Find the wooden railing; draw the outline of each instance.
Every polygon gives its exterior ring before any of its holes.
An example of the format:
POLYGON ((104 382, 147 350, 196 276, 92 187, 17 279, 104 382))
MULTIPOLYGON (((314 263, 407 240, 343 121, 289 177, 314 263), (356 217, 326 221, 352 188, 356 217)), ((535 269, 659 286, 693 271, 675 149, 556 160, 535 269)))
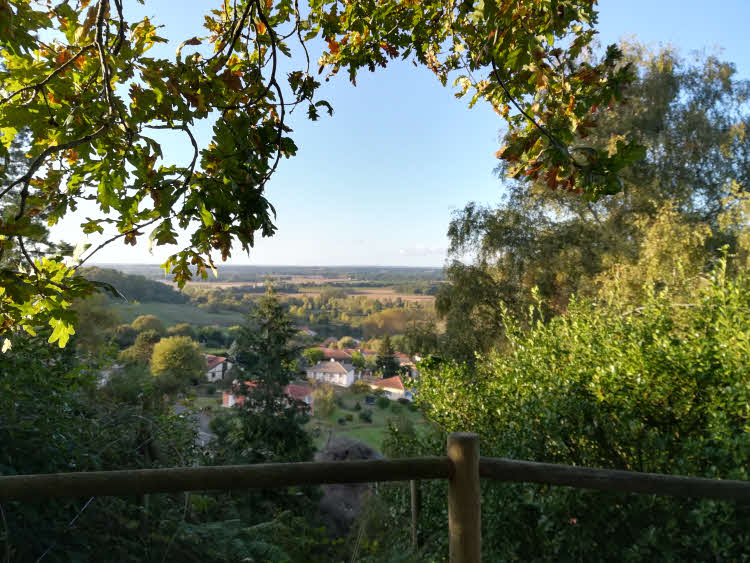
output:
MULTIPOLYGON (((415 481, 427 479, 447 479, 449 483, 448 501, 450 561, 456 563, 473 563, 481 561, 481 516, 479 483, 481 478, 510 482, 538 483, 600 490, 750 502, 750 481, 721 480, 581 467, 493 458, 480 458, 477 434, 453 433, 448 436, 447 456, 340 462, 313 462, 232 466, 132 470, 5 476, 0 476, 0 501, 79 496, 119 496, 153 493, 281 487, 299 485, 360 483, 388 481, 415 481)), ((412 487, 413 501, 417 487, 412 487)), ((417 503, 413 502, 412 510, 417 510, 417 503)))

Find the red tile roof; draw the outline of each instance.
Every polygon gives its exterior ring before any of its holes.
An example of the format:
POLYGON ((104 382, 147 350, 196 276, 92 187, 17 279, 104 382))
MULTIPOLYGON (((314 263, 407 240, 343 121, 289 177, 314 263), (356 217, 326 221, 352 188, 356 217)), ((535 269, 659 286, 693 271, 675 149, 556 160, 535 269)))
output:
POLYGON ((306 397, 312 393, 313 389, 311 386, 305 385, 293 384, 289 384, 285 389, 286 394, 298 400, 304 401, 306 397))
POLYGON ((393 389, 401 391, 406 391, 402 381, 401 376, 395 376, 386 379, 371 381, 369 383, 371 387, 377 387, 387 389, 393 389))
POLYGON ((226 357, 217 356, 210 354, 206 354, 205 357, 207 365, 207 369, 210 370, 227 360, 226 357))
POLYGON ((325 347, 320 346, 316 348, 322 351, 326 360, 334 359, 338 361, 349 360, 351 359, 351 355, 347 352, 343 350, 325 348, 325 347))

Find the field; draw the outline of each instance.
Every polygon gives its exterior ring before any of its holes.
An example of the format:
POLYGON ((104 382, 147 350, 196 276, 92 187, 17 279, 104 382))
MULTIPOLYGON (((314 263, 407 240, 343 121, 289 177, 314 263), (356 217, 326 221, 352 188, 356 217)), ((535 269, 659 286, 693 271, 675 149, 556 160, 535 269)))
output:
MULTIPOLYGON (((363 296, 370 299, 389 300, 393 300, 400 298, 404 301, 418 302, 424 304, 429 304, 434 302, 434 296, 428 295, 407 294, 398 292, 391 288, 364 288, 354 286, 350 288, 339 288, 346 290, 348 296, 363 296)), ((282 294, 283 296, 294 297, 315 296, 320 294, 321 289, 314 287, 300 288, 300 293, 286 294, 282 294)))
POLYGON ((171 326, 181 323, 189 323, 196 326, 207 325, 217 325, 225 327, 243 324, 243 315, 233 311, 211 312, 190 304, 172 304, 151 302, 143 303, 117 303, 113 304, 113 308, 118 312, 123 323, 130 323, 137 317, 141 315, 153 314, 159 318, 165 326, 171 326))

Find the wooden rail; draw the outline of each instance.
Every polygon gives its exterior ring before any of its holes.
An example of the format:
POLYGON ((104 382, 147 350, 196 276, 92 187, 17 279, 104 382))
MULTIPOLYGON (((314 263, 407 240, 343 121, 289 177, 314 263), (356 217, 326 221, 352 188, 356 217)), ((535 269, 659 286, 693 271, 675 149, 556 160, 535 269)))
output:
MULTIPOLYGON (((455 433, 448 436, 447 457, 430 457, 340 462, 314 462, 233 466, 177 468, 5 476, 0 476, 0 501, 79 496, 118 496, 185 491, 284 487, 298 485, 359 483, 382 481, 412 481, 428 479, 447 479, 449 483, 448 505, 449 509, 450 559, 452 563, 477 563, 481 561, 481 517, 479 487, 480 478, 509 482, 548 484, 598 490, 750 502, 750 481, 722 480, 569 466, 554 464, 479 457, 479 442, 477 434, 455 433)), ((418 513, 418 489, 413 485, 413 514, 418 513)), ((413 542, 417 544, 417 530, 413 528, 413 542)))
POLYGON ((453 464, 448 457, 422 457, 390 460, 378 460, 335 462, 313 462, 153 469, 7 476, 0 477, 0 499, 27 499, 53 497, 92 496, 125 496, 152 493, 282 487, 300 485, 360 483, 379 481, 405 481, 413 479, 450 479, 453 472, 453 464))

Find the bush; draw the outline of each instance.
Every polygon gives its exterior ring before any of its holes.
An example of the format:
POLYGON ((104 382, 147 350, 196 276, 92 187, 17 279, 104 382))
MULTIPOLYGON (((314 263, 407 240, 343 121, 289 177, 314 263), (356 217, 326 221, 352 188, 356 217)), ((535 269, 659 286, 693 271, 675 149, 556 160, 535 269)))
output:
POLYGON ((391 406, 391 412, 394 414, 399 414, 402 410, 403 409, 402 405, 401 405, 397 403, 392 403, 391 406))
POLYGON ((356 381, 348 388, 352 393, 359 394, 369 393, 371 389, 369 385, 365 381, 356 381))
POLYGON ((391 405, 391 400, 386 397, 381 396, 376 399, 376 404, 378 408, 383 409, 388 409, 391 405))
POLYGON ((354 419, 353 415, 351 414, 346 414, 344 417, 347 422, 352 422, 354 419))
POLYGON ((371 423, 372 421, 372 411, 369 409, 364 409, 359 412, 359 419, 364 422, 371 423))
POLYGON ((397 399, 398 403, 403 404, 401 405, 406 405, 408 406, 412 404, 409 400, 403 397, 397 399))
POLYGON ((153 315, 141 315, 134 320, 131 324, 131 326, 135 331, 139 333, 151 330, 153 330, 160 334, 164 334, 165 330, 163 325, 159 318, 153 315))
POLYGON ((362 409, 361 404, 357 401, 354 406, 354 410, 356 411, 360 411, 362 409))
MULTIPOLYGON (((471 366, 433 360, 422 364, 418 401, 430 419, 447 431, 472 431, 482 435, 482 455, 578 465, 725 479, 749 479, 750 434, 747 424, 750 371, 750 278, 728 281, 720 268, 706 288, 675 300, 652 294, 636 309, 601 303, 571 302, 567 314, 544 322, 505 318, 506 342, 504 349, 471 366)), ((503 484, 484 488, 482 521, 490 529, 501 524, 513 534, 483 543, 486 560, 561 560, 573 553, 596 553, 596 560, 643 560, 740 560, 746 558, 750 511, 735 504, 644 495, 629 496, 552 487, 539 494, 539 486, 503 484)))
POLYGON ((206 394, 209 395, 213 395, 216 393, 217 389, 215 385, 211 384, 212 385, 208 385, 205 389, 206 394))
POLYGON ((339 425, 345 425, 346 423, 346 419, 344 418, 338 418, 337 421, 339 425))

